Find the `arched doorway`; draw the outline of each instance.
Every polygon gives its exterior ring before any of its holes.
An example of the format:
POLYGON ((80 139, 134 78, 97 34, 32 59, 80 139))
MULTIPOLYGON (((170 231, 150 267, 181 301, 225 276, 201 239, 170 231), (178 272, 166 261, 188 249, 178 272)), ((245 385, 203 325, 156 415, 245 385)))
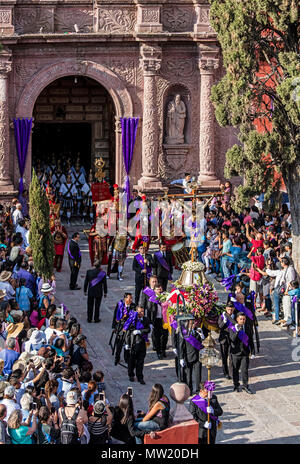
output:
POLYGON ((106 179, 111 183, 115 183, 115 108, 111 96, 103 86, 90 77, 74 75, 62 77, 52 82, 44 88, 37 98, 33 109, 34 125, 32 140, 32 164, 34 168, 48 166, 54 163, 63 165, 70 158, 71 165, 75 166, 76 160, 80 157, 80 163, 87 173, 94 168, 94 159, 100 157, 104 158, 106 179))

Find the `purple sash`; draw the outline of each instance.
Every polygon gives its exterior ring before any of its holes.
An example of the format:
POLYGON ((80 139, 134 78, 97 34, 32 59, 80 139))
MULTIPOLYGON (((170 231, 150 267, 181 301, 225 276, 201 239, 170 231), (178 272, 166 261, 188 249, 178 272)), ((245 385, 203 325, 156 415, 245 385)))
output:
MULTIPOLYGON (((135 258, 143 270, 145 268, 144 265, 144 258, 141 254, 137 254, 135 257, 135 258)), ((151 266, 150 268, 147 264, 146 266, 146 272, 147 278, 149 278, 151 274, 151 266)))
MULTIPOLYGON (((67 249, 68 253, 71 258, 71 259, 75 260, 75 258, 71 255, 70 248, 70 240, 68 243, 68 248, 67 249)), ((81 253, 79 248, 79 257, 81 257, 81 253)))
POLYGON ((121 299, 118 303, 117 313, 116 314, 116 319, 118 323, 124 316, 124 315, 128 315, 127 309, 124 307, 126 306, 124 301, 122 300, 121 299))
POLYGON ((149 287, 145 287, 145 290, 144 288, 143 293, 149 297, 149 298, 151 297, 155 297, 156 295, 154 290, 149 287))
MULTIPOLYGON (((248 347, 249 338, 246 333, 242 330, 238 331, 238 335, 238 336, 242 342, 243 342, 246 347, 248 347)), ((237 332, 237 331, 234 325, 233 325, 228 319, 226 323, 225 323, 228 328, 234 332, 237 332)), ((222 318, 224 321, 224 317, 222 313, 222 318)))
POLYGON ((163 267, 169 272, 168 279, 171 280, 172 280, 172 275, 170 273, 170 268, 168 264, 162 254, 161 251, 159 251, 155 253, 155 255, 162 266, 163 267))
POLYGON ((143 291, 143 293, 144 293, 149 297, 149 301, 159 304, 161 304, 162 303, 158 300, 154 290, 153 291, 150 287, 146 287, 143 291))
MULTIPOLYGON (((235 301, 235 303, 233 300, 233 303, 238 312, 243 312, 246 316, 252 320, 254 319, 254 317, 252 311, 247 308, 246 306, 239 302, 235 301)), ((230 299, 232 297, 234 296, 231 294, 229 294, 230 299)))
POLYGON ((90 282, 90 287, 93 287, 98 284, 102 281, 106 274, 105 272, 101 270, 97 276, 90 282))
MULTIPOLYGON (((206 414, 208 414, 207 412, 207 408, 208 404, 206 399, 198 395, 196 395, 191 401, 198 407, 206 414)), ((218 422, 220 422, 219 421, 218 417, 214 416, 215 415, 210 414, 210 418, 215 421, 218 422)))
MULTIPOLYGON (((184 340, 186 341, 192 346, 199 351, 203 349, 203 345, 202 344, 197 338, 190 334, 189 336, 186 328, 182 326, 181 325, 181 330, 184 340)), ((178 326, 177 321, 174 321, 170 324, 173 329, 176 330, 178 326)))
MULTIPOLYGON (((131 324, 134 324, 134 326, 137 330, 141 330, 145 328, 144 327, 143 323, 139 320, 138 315, 139 314, 135 311, 131 311, 127 320, 124 325, 123 330, 126 331, 128 330, 131 324)), ((143 334, 142 337, 147 343, 148 341, 148 334, 143 334)))

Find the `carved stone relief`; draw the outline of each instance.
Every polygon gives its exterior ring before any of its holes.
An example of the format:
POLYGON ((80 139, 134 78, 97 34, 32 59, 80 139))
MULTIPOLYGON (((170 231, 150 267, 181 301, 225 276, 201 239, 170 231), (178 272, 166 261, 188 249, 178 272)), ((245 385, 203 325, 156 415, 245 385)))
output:
POLYGON ((159 23, 159 9, 157 8, 148 8, 142 10, 142 22, 147 23, 159 23))
POLYGON ((11 10, 0 10, 0 24, 11 24, 11 10))
POLYGON ((180 32, 191 31, 193 30, 194 16, 194 12, 192 8, 175 7, 171 8, 164 8, 162 14, 162 21, 164 29, 171 32, 180 32))
POLYGON ((87 33, 93 31, 93 10, 83 9, 75 8, 77 9, 63 8, 59 8, 55 14, 55 32, 61 32, 59 33, 68 32, 75 32, 74 28, 74 24, 78 24, 79 32, 83 32, 87 33))
POLYGON ((98 27, 99 31, 111 33, 112 32, 133 32, 136 22, 136 13, 134 9, 115 9, 117 8, 106 9, 100 8, 98 14, 98 27))
POLYGON ((15 31, 17 34, 21 34, 38 33, 42 27, 44 33, 53 31, 53 10, 50 8, 42 7, 38 7, 32 8, 16 8, 14 12, 14 17, 15 31))

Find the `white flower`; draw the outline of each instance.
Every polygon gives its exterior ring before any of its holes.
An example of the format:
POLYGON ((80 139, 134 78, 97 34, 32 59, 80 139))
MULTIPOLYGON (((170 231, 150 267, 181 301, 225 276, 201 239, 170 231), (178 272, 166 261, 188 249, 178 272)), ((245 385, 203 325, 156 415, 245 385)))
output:
POLYGON ((204 264, 200 262, 196 262, 188 261, 182 264, 182 269, 188 271, 196 272, 203 271, 205 268, 204 264))

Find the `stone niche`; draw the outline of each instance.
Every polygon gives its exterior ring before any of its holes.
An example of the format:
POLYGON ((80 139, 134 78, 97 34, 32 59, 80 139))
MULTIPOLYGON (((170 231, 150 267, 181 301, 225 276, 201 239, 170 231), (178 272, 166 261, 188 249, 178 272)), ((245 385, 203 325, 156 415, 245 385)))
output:
POLYGON ((164 134, 163 141, 164 139, 163 147, 168 165, 174 170, 178 171, 185 165, 191 146, 191 95, 189 90, 184 86, 180 84, 175 84, 168 88, 164 96, 164 102, 163 106, 164 110, 164 134), (171 103, 175 100, 176 95, 180 95, 180 99, 184 104, 186 113, 183 131, 183 137, 179 138, 173 140, 168 129, 168 110, 171 103))

